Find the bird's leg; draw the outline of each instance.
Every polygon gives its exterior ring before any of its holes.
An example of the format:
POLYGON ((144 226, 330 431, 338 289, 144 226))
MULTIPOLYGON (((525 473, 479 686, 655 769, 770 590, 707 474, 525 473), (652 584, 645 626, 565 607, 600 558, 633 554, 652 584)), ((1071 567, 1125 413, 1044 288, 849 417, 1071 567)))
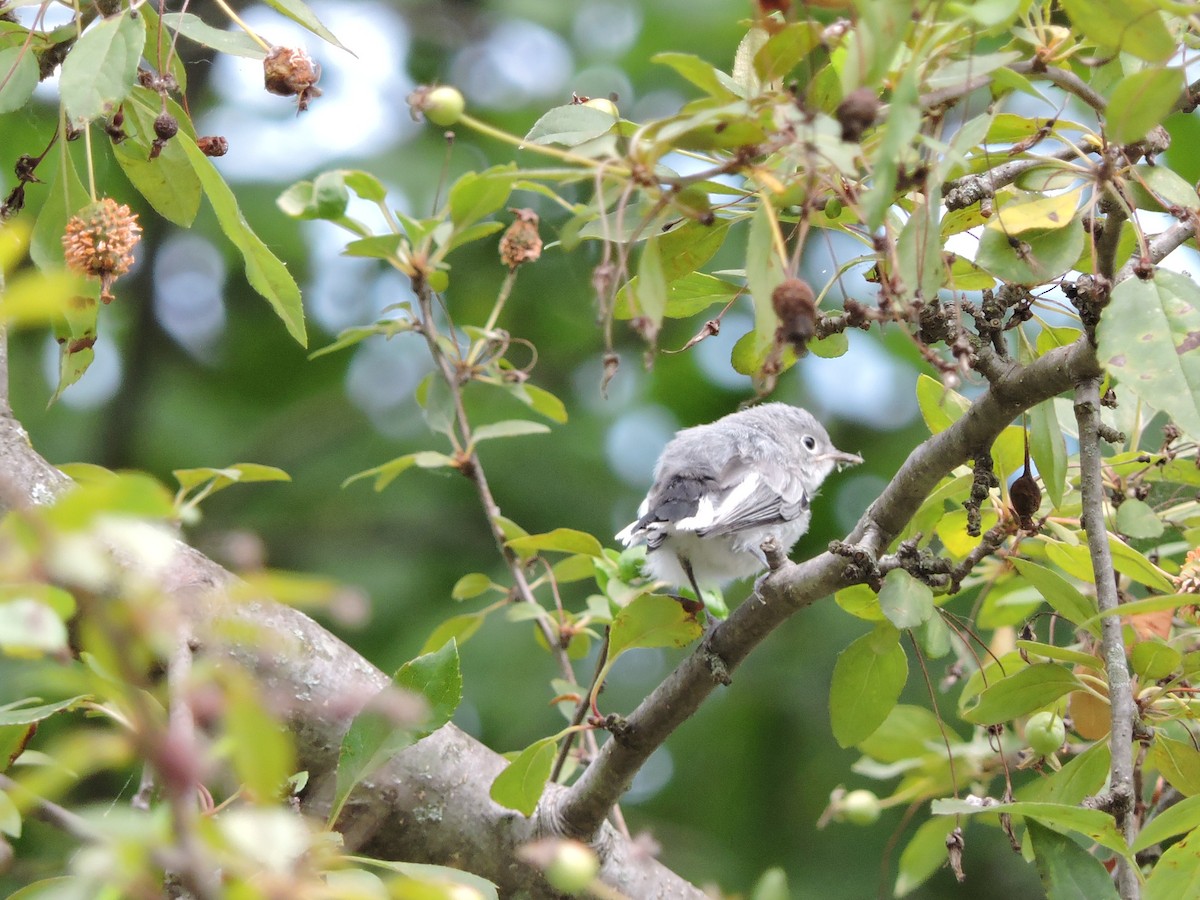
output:
MULTIPOLYGON (((711 641, 719 624, 718 620, 705 608, 706 619, 700 648, 714 681, 727 686, 732 682, 724 660, 713 650, 711 641)), ((678 560, 699 600, 703 605, 703 597, 695 577, 690 561, 679 555, 678 560)))

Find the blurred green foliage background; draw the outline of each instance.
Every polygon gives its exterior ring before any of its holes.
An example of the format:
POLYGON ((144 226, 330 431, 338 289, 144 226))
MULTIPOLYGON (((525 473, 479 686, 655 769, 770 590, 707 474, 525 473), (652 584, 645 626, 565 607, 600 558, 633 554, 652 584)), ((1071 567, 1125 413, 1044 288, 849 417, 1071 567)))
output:
MULTIPOLYGON (((329 625, 379 667, 391 671, 415 654, 440 620, 479 605, 455 605, 449 591, 461 574, 480 570, 506 581, 473 490, 462 477, 412 470, 380 494, 363 481, 342 490, 345 477, 414 449, 445 449, 425 428, 411 392, 429 364, 418 336, 378 339, 312 362, 248 285, 208 211, 190 232, 180 232, 141 208, 146 235, 136 271, 118 283, 116 302, 104 310, 93 370, 50 409, 57 349, 43 332, 12 337, 12 401, 36 448, 54 462, 84 461, 149 471, 170 485, 172 469, 252 461, 285 468, 294 481, 228 490, 207 503, 187 537, 234 569, 253 562, 330 576, 370 598, 369 619, 329 625)), ((461 133, 449 146, 440 129, 412 122, 403 98, 415 84, 441 82, 462 88, 472 114, 522 135, 544 109, 570 101, 571 93, 615 97, 627 119, 675 109, 691 96, 688 84, 649 58, 661 49, 694 53, 727 70, 754 5, 746 0, 501 0, 435 3, 342 1, 312 6, 357 58, 303 35, 264 7, 245 7, 246 19, 274 44, 304 43, 323 66, 322 95, 307 113, 263 92, 257 62, 225 59, 194 66, 188 98, 203 130, 228 137, 231 153, 217 165, 231 181, 249 222, 293 271, 305 290, 312 350, 411 294, 402 280, 369 261, 338 258, 343 236, 329 223, 294 223, 277 210, 273 200, 289 182, 334 167, 365 168, 382 178, 408 213, 426 214, 456 174, 516 158, 511 148, 461 133)), ((857 754, 837 748, 828 726, 828 685, 837 652, 868 628, 829 601, 802 612, 771 638, 645 768, 624 806, 632 831, 649 830, 661 844, 663 861, 693 881, 747 892, 764 868, 783 866, 796 896, 843 898, 890 895, 904 814, 892 809, 875 828, 815 827, 832 788, 873 786, 850 770, 857 754)), ((548 435, 491 442, 480 452, 504 514, 534 533, 562 526, 595 532, 606 544, 637 508, 657 452, 676 428, 718 418, 751 395, 749 380, 731 373, 728 350, 750 323, 732 310, 719 337, 686 353, 656 356, 648 370, 636 336, 618 328, 621 367, 605 398, 600 389, 602 347, 590 285, 600 246, 588 241, 569 254, 549 245, 539 262, 522 270, 500 325, 537 348, 533 381, 564 399, 571 419, 548 435)), ((864 453, 866 465, 830 479, 798 553, 814 553, 844 534, 924 432, 912 394, 920 360, 903 339, 885 346, 859 333, 841 360, 805 359, 783 378, 776 396, 818 411, 839 447, 864 453)), ((531 624, 509 624, 497 613, 462 650, 466 700, 455 721, 498 751, 519 748, 561 727, 549 684, 556 667, 535 645, 531 624)), ((1034 871, 1010 852, 998 831, 967 830, 967 888, 974 897, 1025 895, 1035 884, 1034 871)), ((504 274, 492 240, 457 253, 446 303, 457 324, 481 324, 504 274)), ((42 152, 54 129, 48 104, 0 118, 0 188, 9 189, 17 156, 42 152)), ((606 710, 627 711, 670 669, 673 654, 639 650, 615 671, 602 702, 606 710)), ((565 214, 533 194, 512 198, 539 211, 548 243, 565 214)), ((495 395, 476 394, 474 412, 484 421, 513 414, 495 395)), ((700 322, 667 322, 661 347, 682 347, 700 322)), ((962 895, 945 870, 916 893, 925 897, 962 895)), ((913 674, 905 700, 927 705, 922 680, 913 674)), ((814 284, 832 274, 818 252, 810 262, 814 284)), ((123 177, 109 158, 100 183, 120 186, 123 177)), ((26 215, 31 222, 43 197, 31 186, 26 215)), ((564 600, 582 603, 581 585, 570 585, 564 600)), ((134 190, 116 188, 117 199, 137 205, 134 190)))

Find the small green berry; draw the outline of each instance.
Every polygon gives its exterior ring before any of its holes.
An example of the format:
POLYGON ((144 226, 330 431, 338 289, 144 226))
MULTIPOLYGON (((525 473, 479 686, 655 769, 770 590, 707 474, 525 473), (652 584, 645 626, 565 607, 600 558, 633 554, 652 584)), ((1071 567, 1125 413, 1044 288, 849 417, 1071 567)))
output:
POLYGON ((573 895, 581 893, 594 881, 599 869, 599 862, 595 853, 581 842, 570 840, 562 840, 558 845, 552 860, 545 870, 546 879, 553 888, 564 893, 573 895))
POLYGON ((1066 739, 1066 729, 1062 717, 1052 712, 1045 711, 1037 713, 1030 717, 1025 726, 1025 738, 1027 743, 1032 750, 1041 756, 1047 756, 1056 752, 1061 748, 1066 739))
POLYGON ((618 108, 614 102, 607 98, 591 98, 582 105, 596 109, 607 113, 615 118, 619 118, 619 112, 618 108))
POLYGON ((873 824, 879 819, 882 810, 879 799, 871 790, 859 789, 847 793, 839 805, 842 818, 851 824, 862 826, 868 826, 873 824))
POLYGON ((440 86, 429 89, 424 95, 421 102, 421 110, 429 121, 436 125, 443 127, 448 127, 457 123, 463 114, 465 106, 465 100, 460 91, 450 86, 440 86))

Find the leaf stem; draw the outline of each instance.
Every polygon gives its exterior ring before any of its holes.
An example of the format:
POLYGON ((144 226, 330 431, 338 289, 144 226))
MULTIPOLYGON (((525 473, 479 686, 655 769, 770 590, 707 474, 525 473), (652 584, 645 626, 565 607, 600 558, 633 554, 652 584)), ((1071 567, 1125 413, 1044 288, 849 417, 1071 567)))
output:
POLYGON ((216 3, 230 19, 236 24, 254 41, 266 52, 270 52, 273 47, 256 34, 244 20, 223 0, 216 0, 216 3))

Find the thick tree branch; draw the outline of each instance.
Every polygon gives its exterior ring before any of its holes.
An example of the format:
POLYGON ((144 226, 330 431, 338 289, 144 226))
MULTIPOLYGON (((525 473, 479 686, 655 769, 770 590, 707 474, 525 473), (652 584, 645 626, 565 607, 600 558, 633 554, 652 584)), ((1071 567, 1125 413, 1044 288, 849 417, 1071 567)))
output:
MULTIPOLYGON (((621 733, 605 743, 598 758, 567 791, 545 797, 539 815, 546 820, 548 828, 586 839, 593 834, 649 755, 696 710, 715 687, 708 656, 715 654, 732 672, 758 643, 793 613, 855 580, 846 574, 846 559, 826 552, 799 565, 787 565, 772 574, 761 586, 762 601, 751 600, 739 605, 702 646, 690 655, 630 714, 621 733)), ((997 379, 956 423, 918 446, 858 523, 848 540, 875 558, 899 535, 938 481, 992 443, 1019 413, 1066 391, 1099 371, 1092 347, 1084 340, 1049 353, 1023 368, 1009 360, 1007 374, 997 379)))
MULTIPOLYGON (((1101 613, 1113 613, 1118 607, 1119 601, 1104 515, 1104 492, 1100 446, 1100 377, 1096 375, 1080 381, 1076 388, 1075 413, 1079 431, 1080 453, 1080 488, 1082 500, 1082 524, 1085 530, 1093 568, 1098 607, 1101 613)), ((1132 843, 1137 831, 1136 818, 1133 814, 1135 800, 1133 746, 1133 726, 1137 717, 1122 633, 1122 623, 1119 615, 1109 614, 1102 621, 1101 645, 1109 688, 1112 723, 1110 737, 1111 762, 1110 789, 1111 807, 1127 841, 1132 843)), ((1136 870, 1124 857, 1117 860, 1117 882, 1122 900, 1137 900, 1141 892, 1136 870)))
MULTIPOLYGON (((391 681, 387 676, 304 614, 267 598, 231 600, 226 591, 237 579, 192 547, 179 543, 174 558, 161 575, 160 590, 176 604, 201 654, 253 671, 263 695, 277 702, 295 743, 300 768, 309 772, 311 784, 302 802, 320 818, 329 811, 341 739, 356 713, 391 681)), ((557 897, 536 869, 521 860, 517 851, 530 840, 547 835, 542 821, 525 818, 492 802, 488 794, 492 780, 505 764, 503 758, 450 724, 400 753, 357 789, 340 821, 349 846, 382 858, 456 866, 494 881, 503 896, 557 897)), ((0 512, 51 501, 72 482, 33 450, 21 425, 5 409, 0 415, 0 512)), ((599 878, 628 897, 703 899, 705 895, 606 825, 599 831, 595 844, 603 860, 599 878)), ((550 785, 550 797, 563 789, 550 785)))

